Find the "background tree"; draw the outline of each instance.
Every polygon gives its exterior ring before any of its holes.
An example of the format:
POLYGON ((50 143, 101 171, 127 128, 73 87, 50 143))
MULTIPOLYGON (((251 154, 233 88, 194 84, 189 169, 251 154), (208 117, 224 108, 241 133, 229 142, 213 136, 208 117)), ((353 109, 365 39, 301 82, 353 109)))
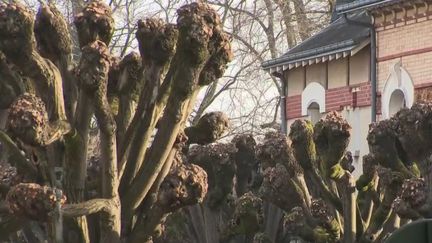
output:
MULTIPOLYGON (((223 110, 227 112, 232 124, 231 135, 240 134, 245 132, 264 135, 267 128, 279 130, 279 107, 282 88, 279 80, 261 69, 261 63, 266 60, 280 56, 288 50, 328 24, 336 1, 314 0, 310 1, 302 0, 254 0, 250 1, 232 0, 206 0, 221 14, 221 20, 225 30, 232 38, 234 58, 224 75, 219 81, 213 83, 201 91, 197 103, 188 119, 190 123, 195 124, 203 114, 210 111, 223 110)), ((170 23, 175 22, 177 7, 194 1, 186 0, 157 0, 151 1, 129 0, 104 1, 110 6, 116 20, 113 38, 109 45, 110 51, 121 58, 133 50, 137 50, 138 43, 133 36, 137 28, 136 24, 139 19, 151 16, 158 17, 170 23)), ((54 0, 48 2, 55 4, 66 18, 67 22, 72 22, 74 14, 78 13, 86 1, 82 0, 64 1, 54 0)), ((41 0, 21 0, 36 11, 41 0)), ((78 46, 75 28, 70 28, 75 46, 78 46)), ((75 60, 79 60, 80 48, 74 48, 73 55, 75 60)))

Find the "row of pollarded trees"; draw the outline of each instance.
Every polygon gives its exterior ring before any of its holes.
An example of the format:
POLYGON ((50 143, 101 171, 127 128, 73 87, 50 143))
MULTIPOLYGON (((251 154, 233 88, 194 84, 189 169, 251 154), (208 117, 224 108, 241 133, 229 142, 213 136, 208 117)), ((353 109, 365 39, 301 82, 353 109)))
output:
MULTIPOLYGON (((337 113, 330 113, 313 127, 308 121, 297 121, 291 126, 290 139, 277 133, 269 133, 259 146, 250 135, 237 136, 231 143, 205 145, 216 141, 229 126, 226 116, 218 112, 206 114, 194 127, 184 128, 200 88, 218 80, 231 58, 230 42, 215 11, 203 3, 195 3, 179 8, 176 26, 154 19, 144 19, 138 22, 136 35, 140 53, 132 53, 119 60, 111 55, 107 47, 113 32, 113 20, 109 7, 99 1, 92 1, 74 18, 82 54, 79 63, 73 63, 70 58, 72 46, 66 22, 52 4, 42 6, 35 18, 29 10, 18 4, 1 5, 0 10, 0 138, 1 145, 0 218, 0 240, 36 242, 46 240, 61 242, 133 242, 170 241, 170 233, 185 230, 184 236, 196 242, 283 242, 294 235, 312 242, 373 242, 383 240, 388 233, 407 221, 429 216, 431 196, 428 158, 432 150, 431 131, 432 105, 420 103, 399 112, 394 118, 371 125, 368 138, 371 153, 364 158, 363 175, 355 182, 351 175, 351 169, 346 151, 350 135, 350 127, 337 113), (90 125, 94 116, 97 122, 100 154, 90 159, 88 153, 90 125), (286 212, 282 225, 271 216, 270 203, 286 212), (275 228, 281 232, 277 238, 271 234, 275 228), (181 208, 182 214, 166 217, 181 208)), ((178 242, 180 233, 173 238, 178 242)))
POLYGON ((120 60, 111 54, 108 48, 114 29, 114 21, 110 7, 100 1, 90 1, 74 18, 81 56, 77 64, 71 58, 73 46, 67 23, 54 5, 42 5, 36 16, 27 8, 17 3, 0 5, 0 100, 1 190, 0 241, 8 240, 16 242, 25 238, 29 242, 41 242, 47 239, 51 242, 150 242, 166 215, 182 207, 200 202, 207 193, 207 173, 196 165, 175 164, 177 152, 191 142, 208 143, 220 137, 228 125, 226 116, 218 112, 207 115, 195 126, 183 130, 200 89, 221 77, 231 57, 230 40, 222 29, 221 21, 215 10, 202 3, 192 3, 178 9, 177 24, 169 24, 157 19, 143 19, 138 22, 136 34, 140 53, 130 53, 120 60), (94 118, 97 123, 100 155, 90 161, 88 150, 91 123, 94 118))
POLYGON ((350 137, 350 125, 336 112, 329 113, 314 126, 308 121, 299 120, 293 123, 288 137, 278 133, 268 133, 259 145, 251 135, 236 136, 231 143, 193 146, 185 155, 186 161, 200 166, 207 172, 209 182, 208 193, 203 203, 182 210, 165 223, 166 232, 160 242, 201 242, 289 242, 296 237, 308 242, 383 242, 391 233, 402 225, 414 220, 431 217, 431 186, 429 157, 432 151, 431 131, 432 105, 428 103, 418 103, 409 109, 402 109, 392 118, 371 125, 368 137, 370 153, 363 158, 363 174, 356 180, 350 175, 353 169, 351 157, 346 151, 350 137), (269 202, 284 211, 283 219, 275 224, 277 235, 271 235, 266 222, 278 219, 269 215, 269 202), (190 221, 190 227, 182 227, 179 222, 190 221))

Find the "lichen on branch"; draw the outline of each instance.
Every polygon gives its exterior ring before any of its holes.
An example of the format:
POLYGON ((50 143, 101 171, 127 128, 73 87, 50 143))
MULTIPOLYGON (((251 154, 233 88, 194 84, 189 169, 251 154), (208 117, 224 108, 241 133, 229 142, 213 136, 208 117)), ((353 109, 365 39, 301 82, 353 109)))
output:
POLYGON ((11 105, 7 123, 8 130, 16 137, 27 144, 35 146, 42 146, 46 144, 48 138, 49 124, 48 117, 45 105, 41 99, 34 95, 29 93, 26 93, 17 98, 14 103, 11 105))
POLYGON ((11 3, 13 4, 0 5, 0 49, 10 58, 18 55, 21 53, 26 53, 30 52, 35 48, 36 44, 35 36, 33 32, 34 26, 34 16, 30 10, 22 5, 17 3, 11 3))
POLYGON ((263 180, 260 190, 260 195, 265 199, 276 205, 285 211, 289 211, 293 208, 298 206, 302 207, 306 205, 305 196, 302 190, 295 180, 291 176, 289 171, 281 164, 276 164, 275 167, 269 167, 264 171, 263 180))
MULTIPOLYGON (((54 4, 42 4, 37 14, 36 19, 34 30, 37 42, 38 50, 42 56, 49 59, 53 62, 59 65, 62 58, 69 59, 72 52, 72 40, 70 36, 68 25, 60 12, 54 4)), ((64 63, 63 65, 68 65, 68 63, 64 63)))
POLYGON ((207 193, 207 173, 203 169, 196 165, 190 164, 181 164, 177 166, 166 176, 159 189, 156 204, 167 212, 173 212, 183 207, 202 202, 207 193))
POLYGON ((333 179, 340 178, 344 175, 344 171, 340 164, 341 160, 344 156, 349 143, 351 127, 345 119, 338 112, 330 112, 314 126, 314 140, 318 157, 320 161, 320 169, 323 171, 324 175, 333 179))
POLYGON ((50 213, 54 210, 58 201, 62 206, 66 201, 66 197, 57 198, 57 193, 53 188, 46 186, 41 186, 37 184, 33 183, 20 183, 12 188, 7 195, 7 200, 9 207, 10 211, 14 214, 18 216, 25 217, 38 221, 46 221, 50 218, 50 213))
POLYGON ((111 8, 100 0, 96 0, 86 5, 82 11, 75 16, 74 23, 76 27, 78 32, 78 36, 80 47, 83 47, 97 40, 104 42, 108 46, 110 42, 114 31, 114 20, 112 16, 112 12, 111 8))
POLYGON ((233 159, 236 149, 232 144, 211 144, 204 146, 195 146, 191 148, 188 154, 188 162, 201 166, 208 174, 209 192, 206 199, 209 207, 214 209, 219 208, 232 190, 234 177, 236 168, 235 163, 233 159))
POLYGON ((214 142, 220 138, 228 130, 230 122, 227 115, 222 112, 210 112, 201 117, 196 125, 189 127, 185 128, 185 133, 189 139, 188 142, 192 144, 196 143, 201 145, 208 144, 214 142))

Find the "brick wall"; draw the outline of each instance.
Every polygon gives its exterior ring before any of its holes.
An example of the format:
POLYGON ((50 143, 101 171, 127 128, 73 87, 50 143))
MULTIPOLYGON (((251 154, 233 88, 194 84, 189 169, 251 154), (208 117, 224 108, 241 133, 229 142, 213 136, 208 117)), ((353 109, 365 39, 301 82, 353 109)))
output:
POLYGON ((418 101, 431 101, 432 99, 432 80, 429 84, 425 84, 417 85, 415 88, 415 100, 418 101))
POLYGON ((301 117, 301 95, 294 95, 296 96, 291 96, 287 97, 286 102, 286 118, 289 119, 297 118, 301 117))
POLYGON ((348 85, 343 87, 326 90, 326 111, 340 110, 345 106, 352 104, 353 99, 353 95, 350 91, 351 89, 348 85))
POLYGON ((431 39, 432 41, 432 20, 428 20, 423 22, 412 24, 385 30, 378 31, 377 36, 378 52, 377 50, 378 59, 399 53, 413 51, 419 48, 430 47, 432 46, 431 39))
POLYGON ((377 37, 378 77, 378 91, 381 91, 389 75, 389 71, 395 62, 401 62, 401 66, 407 70, 411 77, 415 85, 424 84, 429 83, 432 79, 432 24, 432 20, 428 20, 423 22, 415 23, 390 29, 381 30, 377 32, 377 37))
MULTIPOLYGON (((370 94, 371 90, 371 86, 369 82, 364 82, 359 84, 355 85, 336 88, 326 90, 326 112, 335 110, 340 111, 342 110, 344 106, 359 107, 370 106, 371 102, 371 96, 370 94)), ((301 114, 301 95, 296 95, 294 96, 287 97, 286 104, 286 109, 287 119, 293 119, 302 117, 301 114)))
POLYGON ((356 104, 353 104, 354 107, 359 107, 370 106, 371 104, 371 85, 368 81, 367 83, 364 83, 359 86, 359 90, 357 93, 357 97, 356 104))

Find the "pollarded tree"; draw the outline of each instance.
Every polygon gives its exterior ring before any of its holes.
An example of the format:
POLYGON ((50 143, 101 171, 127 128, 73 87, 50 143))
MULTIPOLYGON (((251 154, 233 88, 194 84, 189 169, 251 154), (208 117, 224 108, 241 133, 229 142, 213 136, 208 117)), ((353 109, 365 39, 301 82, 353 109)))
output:
POLYGON ((121 60, 111 55, 108 48, 114 29, 114 21, 110 8, 101 1, 94 0, 87 4, 74 18, 82 58, 76 63, 71 62, 72 43, 67 24, 54 5, 42 5, 35 17, 28 8, 16 3, 0 6, 0 135, 2 169, 0 201, 5 207, 0 217, 0 241, 19 236, 28 239, 74 242, 150 242, 157 233, 161 221, 169 214, 182 207, 200 202, 207 193, 207 174, 200 166, 179 163, 179 152, 191 142, 210 143, 219 138, 227 128, 227 119, 221 113, 209 114, 195 126, 184 130, 186 120, 194 105, 199 90, 220 78, 231 58, 230 40, 223 30, 217 12, 204 3, 192 3, 178 9, 177 24, 169 24, 157 19, 143 19, 138 22, 136 34, 140 53, 130 53, 121 60), (90 163, 88 152, 90 128, 93 116, 97 122, 100 156, 90 163), (86 177, 90 165, 98 168, 90 168, 94 178, 86 177))
MULTIPOLYGON (((183 242, 233 243, 238 242, 270 242, 287 243, 296 237, 308 242, 345 242, 350 243, 383 242, 394 230, 412 220, 432 217, 431 170, 430 157, 432 153, 431 131, 432 104, 419 102, 409 109, 405 107, 392 118, 371 124, 368 136, 370 153, 363 158, 363 173, 356 181, 352 175, 352 158, 347 151, 351 127, 337 112, 330 112, 314 126, 307 120, 298 120, 293 123, 288 137, 279 133, 268 133, 258 145, 252 136, 245 135, 237 136, 232 142, 224 144, 199 145, 190 148, 186 157, 189 162, 200 166, 207 172, 209 184, 207 197, 197 206, 190 207, 183 211, 185 219, 190 219, 192 227, 187 230, 188 240, 183 242), (263 206, 263 202, 271 203, 286 212, 283 220, 274 222, 275 229, 266 228, 264 222, 277 220, 263 206), (270 233, 275 231, 279 233, 275 236, 270 233)), ((175 232, 181 231, 174 221, 168 221, 165 226, 175 232)), ((168 231, 162 238, 167 242, 171 242, 168 231)))

